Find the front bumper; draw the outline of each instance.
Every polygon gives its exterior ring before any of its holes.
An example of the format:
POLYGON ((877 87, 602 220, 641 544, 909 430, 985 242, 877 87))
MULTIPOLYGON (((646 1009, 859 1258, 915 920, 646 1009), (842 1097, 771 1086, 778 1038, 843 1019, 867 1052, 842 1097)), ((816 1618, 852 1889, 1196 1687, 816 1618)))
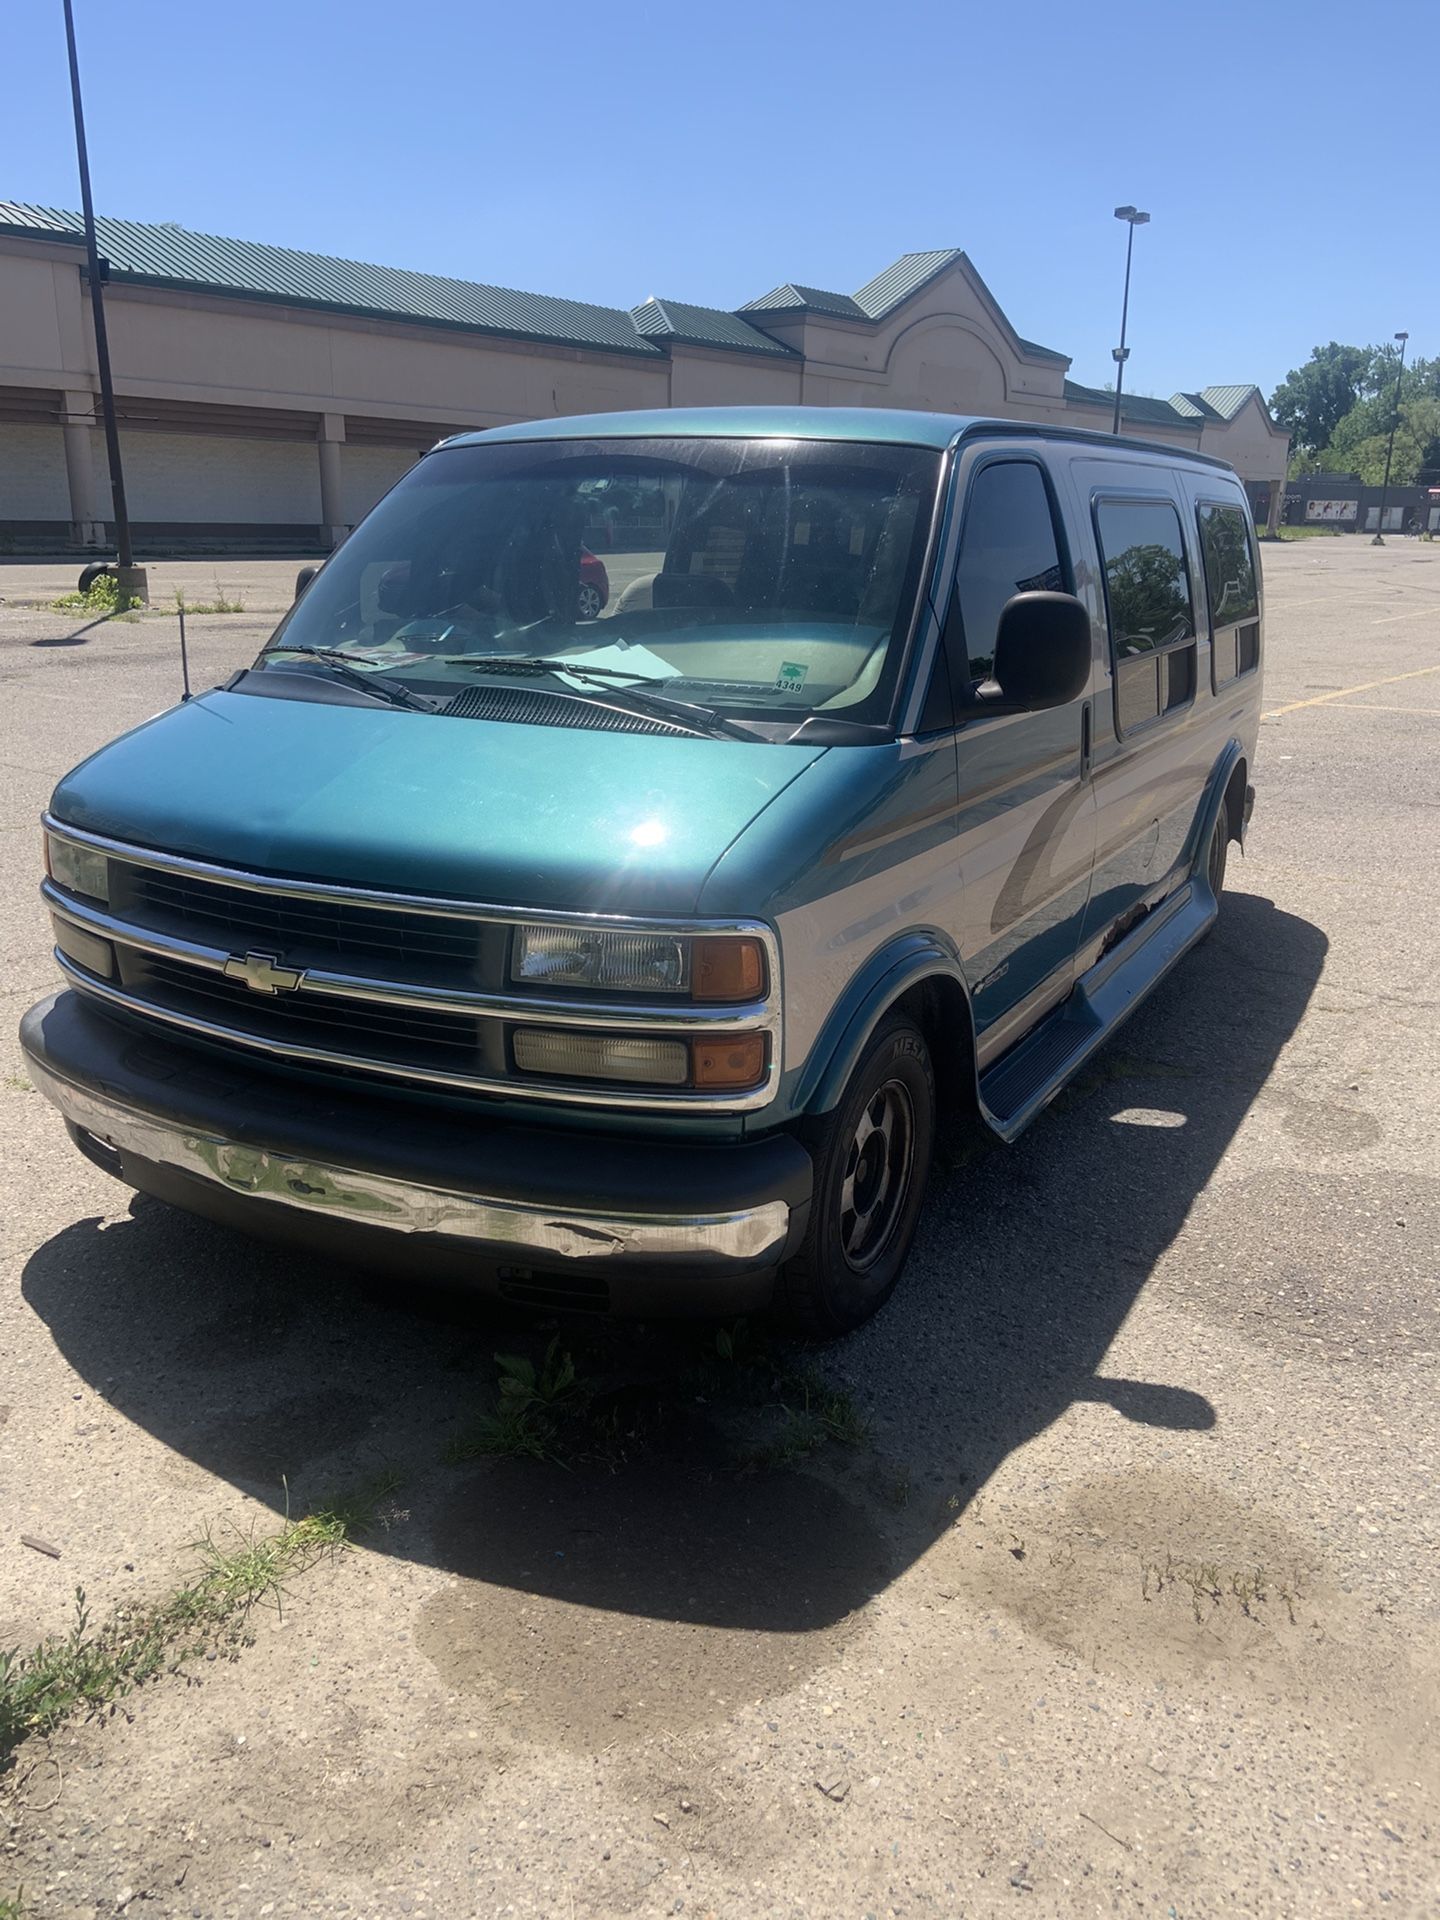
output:
POLYGON ((22 1022, 21 1041, 35 1085, 61 1111, 78 1146, 97 1164, 139 1190, 252 1233, 371 1265, 429 1272, 516 1300, 637 1312, 754 1310, 769 1298, 775 1269, 803 1234, 812 1170, 805 1149, 786 1133, 742 1143, 670 1143, 655 1137, 517 1127, 452 1106, 296 1077, 124 1025, 67 991, 33 1007, 22 1022))

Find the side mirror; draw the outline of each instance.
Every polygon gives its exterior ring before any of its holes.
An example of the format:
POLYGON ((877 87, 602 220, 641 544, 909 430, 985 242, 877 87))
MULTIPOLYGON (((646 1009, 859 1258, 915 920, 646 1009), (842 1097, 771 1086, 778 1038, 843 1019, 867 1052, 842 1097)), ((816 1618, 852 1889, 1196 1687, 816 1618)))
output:
POLYGON ((320 569, 318 565, 307 565, 299 570, 296 577, 294 599, 297 601, 308 587, 320 569))
POLYGON ((1089 681, 1092 661, 1091 618, 1082 603, 1072 595, 1050 591, 1029 591, 1016 594, 1002 608, 997 628, 993 675, 1001 691, 997 700, 980 696, 980 706, 1008 711, 1037 711, 1066 705, 1080 696, 1089 681))

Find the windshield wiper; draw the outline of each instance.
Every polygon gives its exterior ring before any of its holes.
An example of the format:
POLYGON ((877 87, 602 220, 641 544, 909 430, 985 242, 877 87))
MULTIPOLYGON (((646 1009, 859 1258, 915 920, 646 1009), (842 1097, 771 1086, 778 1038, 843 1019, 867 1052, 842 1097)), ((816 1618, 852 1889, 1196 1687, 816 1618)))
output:
POLYGON ((321 660, 333 674, 347 684, 358 688, 384 703, 403 708, 430 712, 435 710, 430 702, 410 693, 407 689, 376 678, 348 664, 357 657, 347 650, 306 645, 282 644, 273 648, 267 648, 263 657, 268 660, 273 655, 286 654, 321 660))
POLYGON ((689 725, 699 730, 750 740, 767 738, 762 733, 740 721, 729 718, 716 709, 654 691, 655 682, 647 676, 617 668, 590 666, 562 658, 531 655, 445 656, 447 664, 473 670, 548 674, 593 682, 599 689, 622 698, 638 710, 689 725))

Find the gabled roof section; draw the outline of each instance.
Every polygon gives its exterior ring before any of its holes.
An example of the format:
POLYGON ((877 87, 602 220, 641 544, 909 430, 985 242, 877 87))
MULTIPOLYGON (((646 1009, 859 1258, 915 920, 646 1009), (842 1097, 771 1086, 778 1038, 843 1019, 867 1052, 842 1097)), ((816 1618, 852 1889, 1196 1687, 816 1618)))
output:
POLYGON ((787 282, 761 298, 746 303, 737 311, 743 314, 752 312, 778 315, 793 312, 811 312, 850 319, 867 321, 870 317, 854 298, 848 295, 787 282))
POLYGON ((668 339, 677 343, 790 358, 795 356, 793 349, 761 332, 736 314, 701 306, 653 297, 631 312, 630 319, 641 337, 668 339))
POLYGON ((1170 406, 1187 419, 1216 420, 1223 417, 1204 398, 1200 393, 1194 392, 1186 393, 1178 392, 1170 397, 1170 406))
MULTIPOLYGON (((1197 429, 1200 423, 1198 413, 1186 414, 1170 403, 1145 396, 1124 394, 1121 401, 1121 421, 1172 429, 1180 428, 1197 429)), ((1068 403, 1101 407, 1113 411, 1114 391, 1087 387, 1067 379, 1064 383, 1064 397, 1068 403)))
POLYGON ((1198 396, 1221 418, 1228 422, 1234 419, 1247 403, 1252 395, 1258 393, 1258 389, 1253 383, 1245 384, 1207 386, 1198 396))
POLYGON ((855 293, 855 300, 867 317, 877 320, 885 317, 941 273, 964 259, 963 250, 951 248, 905 254, 855 293))
MULTIPOLYGON (((188 287, 261 299, 645 356, 661 354, 659 344, 638 334, 628 311, 195 232, 170 223, 148 224, 97 217, 97 238, 115 279, 173 287, 188 287)), ((16 203, 0 203, 0 230, 40 237, 81 239, 84 225, 77 213, 16 203)))
POLYGON ((962 249, 950 248, 905 254, 860 289, 853 297, 790 282, 739 308, 738 313, 778 317, 813 313, 874 323, 884 319, 943 273, 955 266, 962 266, 1023 354, 1069 367, 1069 357, 1016 334, 998 303, 962 249))

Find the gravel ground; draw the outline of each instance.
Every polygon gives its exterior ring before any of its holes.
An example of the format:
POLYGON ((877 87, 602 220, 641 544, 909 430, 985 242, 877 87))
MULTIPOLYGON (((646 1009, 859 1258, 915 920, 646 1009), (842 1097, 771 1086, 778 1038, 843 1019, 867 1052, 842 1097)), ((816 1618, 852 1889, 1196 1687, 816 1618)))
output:
MULTIPOLYGON (((719 1367, 707 1392, 679 1387, 705 1338, 658 1330, 572 1342, 622 1437, 617 1461, 445 1463, 445 1446, 493 1396, 494 1352, 547 1337, 268 1250, 128 1195, 81 1159, 21 1074, 14 1023, 52 981, 37 878, 36 813, 68 764, 175 697, 174 620, 159 614, 92 627, 20 604, 72 584, 68 571, 0 566, 4 884, 0 1347, 0 1649, 67 1629, 79 1584, 93 1613, 167 1593, 192 1570, 197 1537, 234 1538, 389 1469, 399 1478, 365 1544, 304 1576, 249 1621, 254 1643, 21 1748, 5 1786, 0 1895, 23 1884, 27 1914, 271 1915, 909 1915, 1434 1916, 1440 1909, 1437 1515, 1437 888, 1440 884, 1440 547, 1337 539, 1266 548, 1269 661, 1254 830, 1216 931, 1019 1146, 949 1149, 902 1293, 865 1332, 808 1358, 870 1421, 868 1439, 734 1472, 735 1448, 778 1432, 766 1365, 719 1367)), ((194 680, 206 685, 251 655, 288 597, 294 562, 155 569, 154 597, 221 584, 247 610, 191 622, 194 680)))

